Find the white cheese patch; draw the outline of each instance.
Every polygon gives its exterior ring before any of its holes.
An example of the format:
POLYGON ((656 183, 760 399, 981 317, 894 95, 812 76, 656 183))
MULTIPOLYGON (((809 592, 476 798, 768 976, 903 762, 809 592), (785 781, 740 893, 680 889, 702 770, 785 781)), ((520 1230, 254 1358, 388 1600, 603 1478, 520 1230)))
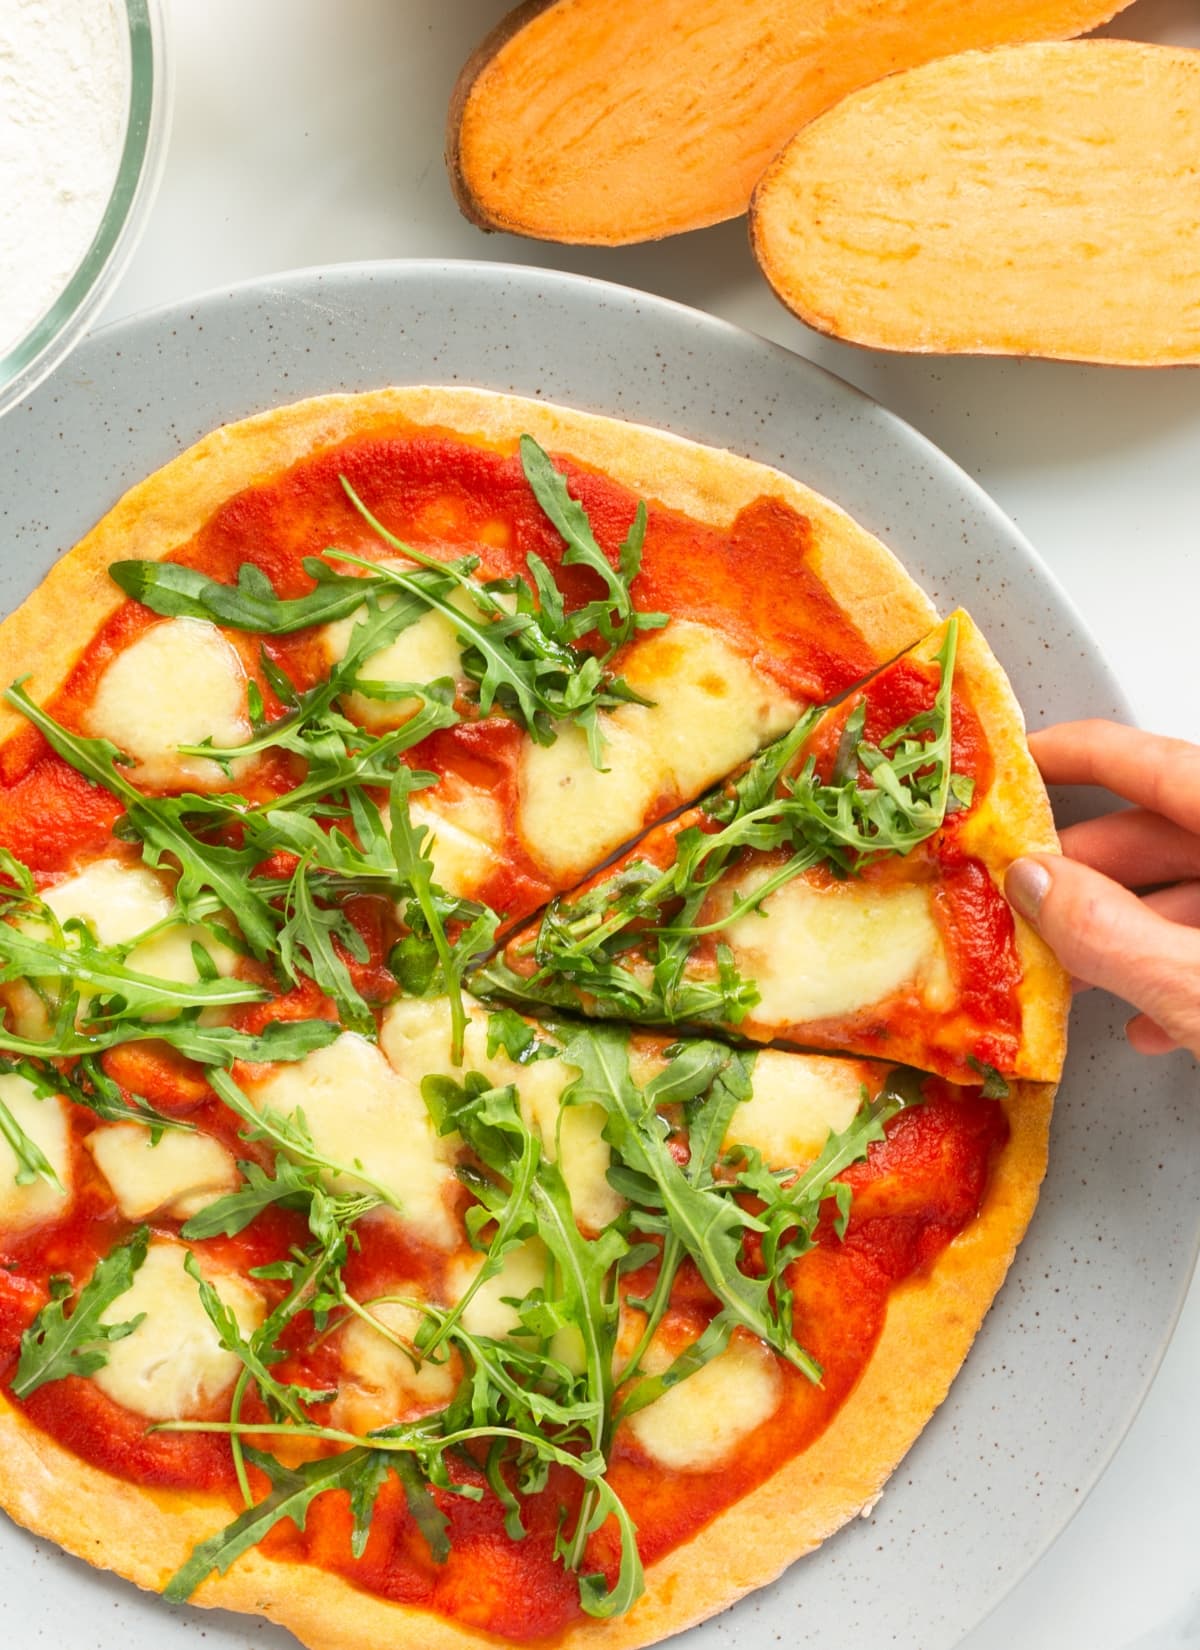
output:
POLYGON ((536 1061, 526 1065, 514 1062, 500 1049, 490 1057, 487 1052, 487 1010, 469 997, 463 1068, 454 1068, 450 1058, 451 1036, 449 1005, 445 999, 402 999, 391 1005, 384 1016, 380 1035, 381 1047, 394 1068, 418 1086, 425 1074, 461 1075, 462 1071, 479 1071, 497 1086, 515 1085, 525 1120, 540 1132, 546 1157, 560 1164, 578 1223, 590 1230, 599 1231, 620 1213, 623 1202, 606 1180, 612 1152, 600 1135, 605 1121, 602 1108, 592 1105, 562 1107, 561 1095, 578 1074, 576 1068, 557 1058, 536 1061))
POLYGON ((238 654, 214 624, 188 617, 177 617, 152 625, 112 660, 103 673, 85 719, 88 733, 109 739, 138 764, 128 773, 138 783, 172 789, 188 788, 219 789, 231 785, 217 763, 205 758, 180 756, 178 746, 199 744, 209 738, 218 747, 238 746, 250 738, 246 675, 238 654))
MULTIPOLYGON (((118 1404, 152 1420, 183 1419, 201 1414, 232 1384, 242 1366, 235 1355, 221 1347, 216 1329, 204 1309, 197 1282, 185 1271, 186 1245, 159 1239, 153 1240, 129 1290, 115 1299, 100 1316, 105 1324, 123 1323, 146 1314, 133 1333, 106 1346, 107 1362, 92 1377, 96 1385, 118 1404)), ((235 1317, 244 1336, 261 1324, 265 1310, 260 1295, 238 1276, 201 1265, 201 1270, 235 1317)))
MULTIPOLYGON (((641 1447, 664 1467, 677 1472, 703 1472, 719 1467, 745 1438, 771 1419, 783 1395, 783 1382, 774 1354, 759 1341, 738 1334, 721 1354, 653 1403, 629 1418, 627 1424, 641 1447)), ((667 1350, 655 1344, 645 1364, 650 1373, 660 1373, 683 1347, 667 1350)))
MULTIPOLYGON (((462 651, 453 622, 443 614, 431 609, 398 634, 392 642, 365 658, 356 672, 361 679, 378 682, 424 684, 447 677, 457 682, 462 678, 462 651)), ((416 697, 383 700, 352 692, 342 698, 345 714, 374 733, 402 726, 421 706, 416 697)), ((331 667, 341 663, 349 647, 354 628, 367 611, 361 607, 353 613, 322 628, 321 640, 331 667)), ((475 607, 465 592, 457 591, 449 598, 450 604, 474 615, 475 607)), ((380 565, 411 573, 412 563, 387 558, 380 565)), ((384 596, 380 606, 392 606, 392 600, 384 596)))
MULTIPOLYGON (((418 1360, 359 1317, 353 1317, 337 1336, 343 1371, 332 1413, 332 1425, 358 1434, 398 1421, 411 1419, 445 1404, 452 1397, 461 1376, 460 1360, 452 1350, 447 1357, 444 1349, 436 1355, 444 1361, 418 1360)), ((418 1309, 399 1302, 387 1301, 367 1305, 372 1315, 394 1334, 411 1346, 424 1318, 418 1309)))
POLYGON ((675 620, 663 631, 650 633, 624 654, 619 668, 631 685, 655 703, 651 706, 623 705, 599 718, 605 737, 605 773, 593 768, 582 731, 563 726, 553 746, 525 742, 519 763, 520 831, 531 854, 555 879, 573 880, 643 828, 648 814, 695 796, 793 724, 802 708, 718 633, 696 623, 675 620))
MULTIPOLYGON (((531 1238, 506 1251, 498 1273, 484 1280, 463 1311, 462 1324, 473 1335, 495 1339, 529 1337, 512 1302, 526 1297, 535 1290, 555 1287, 548 1252, 540 1239, 531 1238)), ((549 1354, 574 1373, 582 1373, 587 1365, 582 1332, 572 1324, 557 1331, 550 1339, 549 1354)), ((483 1264, 483 1256, 465 1255, 452 1262, 448 1278, 448 1290, 454 1302, 463 1296, 483 1264)))
POLYGON ((472 897, 494 872, 500 857, 491 842, 500 840, 502 829, 499 820, 500 808, 488 798, 489 808, 481 808, 478 813, 484 824, 495 829, 491 840, 485 840, 460 823, 458 813, 412 799, 410 803, 410 815, 414 824, 428 827, 430 834, 430 853, 435 881, 450 893, 466 898, 472 897), (496 815, 495 822, 486 816, 490 811, 496 815))
MULTIPOLYGON (((765 917, 752 912, 730 924, 722 936, 732 948, 739 971, 757 984, 762 999, 752 1012, 756 1022, 783 1027, 831 1017, 849 1015, 883 1003, 899 991, 911 991, 932 1008, 947 1007, 953 988, 943 945, 931 908, 929 889, 921 886, 881 887, 867 883, 849 882, 818 886, 799 876, 768 897, 762 907, 765 917)), ((769 873, 760 868, 731 886, 740 894, 755 888, 769 873)))
POLYGON ((186 1220, 220 1196, 236 1188, 239 1178, 234 1158, 219 1141, 206 1134, 167 1130, 153 1143, 150 1129, 132 1122, 99 1126, 85 1142, 102 1174, 108 1182, 122 1215, 135 1222, 159 1210, 175 1219, 186 1220))
POLYGON ((400 1217, 426 1241, 440 1247, 452 1247, 459 1238, 444 1194, 456 1184, 452 1168, 454 1142, 438 1138, 416 1083, 390 1065, 378 1048, 359 1035, 348 1032, 297 1062, 276 1064, 266 1078, 245 1085, 253 1102, 290 1116, 301 1111, 318 1151, 350 1171, 334 1178, 335 1190, 363 1189, 364 1183, 352 1170, 356 1167, 391 1191, 400 1203, 400 1217))
MULTIPOLYGON (((85 919, 102 945, 121 945, 169 918, 174 908, 174 898, 166 880, 144 865, 105 857, 94 861, 79 873, 47 889, 42 896, 61 924, 72 918, 85 919)), ((176 922, 134 948, 125 959, 129 969, 163 979, 191 983, 199 978, 192 951, 194 942, 203 945, 221 975, 233 974, 238 961, 236 953, 218 942, 203 927, 176 922)))
POLYGON ((38 1146, 56 1173, 63 1190, 58 1189, 39 1176, 25 1185, 16 1183, 20 1165, 10 1144, 0 1136, 0 1232, 22 1231, 58 1217, 70 1200, 72 1181, 70 1140, 65 1103, 56 1097, 37 1098, 32 1083, 17 1073, 0 1074, 0 1098, 21 1130, 38 1146))
MULTIPOLYGON (((515 1307, 507 1303, 510 1298, 520 1299, 544 1285, 547 1275, 548 1255, 540 1239, 533 1238, 516 1245, 505 1253, 499 1271, 481 1284, 463 1311, 462 1321, 469 1334, 502 1340, 522 1328, 515 1307)), ((451 1265, 447 1289, 454 1303, 463 1296, 483 1263, 483 1256, 471 1254, 458 1257, 451 1265)))
POLYGON ((799 1055, 764 1049, 755 1055, 752 1073, 753 1097, 739 1105, 732 1117, 724 1143, 728 1147, 736 1143, 759 1150, 768 1166, 776 1169, 805 1167, 819 1155, 830 1132, 842 1132, 859 1110, 863 1080, 869 1077, 868 1093, 878 1086, 878 1071, 854 1060, 799 1055))

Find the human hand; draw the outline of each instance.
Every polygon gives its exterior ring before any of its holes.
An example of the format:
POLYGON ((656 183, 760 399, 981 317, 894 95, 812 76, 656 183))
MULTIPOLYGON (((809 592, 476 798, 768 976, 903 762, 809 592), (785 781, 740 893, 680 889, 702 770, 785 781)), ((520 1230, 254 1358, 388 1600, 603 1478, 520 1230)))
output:
POLYGON ((1136 806, 1066 828, 1062 835, 1063 857, 1036 855, 1017 860, 1007 873, 1005 891, 1013 906, 1034 925, 1080 987, 1101 986, 1142 1010, 1125 1028, 1131 1045, 1149 1055, 1184 1047, 1200 1058, 1200 747, 1097 719, 1058 725, 1030 737, 1030 748, 1048 785, 1101 785, 1136 806))

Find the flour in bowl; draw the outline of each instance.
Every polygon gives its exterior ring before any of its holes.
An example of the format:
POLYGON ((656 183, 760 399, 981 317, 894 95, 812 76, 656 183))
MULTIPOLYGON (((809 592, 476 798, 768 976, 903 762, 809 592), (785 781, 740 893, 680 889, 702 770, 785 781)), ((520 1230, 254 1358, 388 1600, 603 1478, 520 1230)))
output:
POLYGON ((125 8, 114 0, 0 0, 0 358, 9 352, 57 300, 89 248, 105 211, 119 167, 129 108, 128 36, 125 8))

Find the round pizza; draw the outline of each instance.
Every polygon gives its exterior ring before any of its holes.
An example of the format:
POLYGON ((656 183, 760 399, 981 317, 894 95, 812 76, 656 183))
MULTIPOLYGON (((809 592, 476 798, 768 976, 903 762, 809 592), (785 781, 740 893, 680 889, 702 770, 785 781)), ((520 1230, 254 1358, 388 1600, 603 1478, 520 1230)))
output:
POLYGON ((1069 982, 1000 891, 1013 857, 1056 848, 1050 812, 1005 675, 965 612, 942 620, 892 555, 834 505, 775 470, 647 428, 479 390, 416 388, 312 400, 222 428, 127 494, 0 628, 0 1505, 25 1526, 169 1599, 242 1610, 281 1622, 312 1648, 645 1645, 688 1626, 770 1579, 872 1503, 954 1379, 1034 1209, 1064 1049, 1069 982))

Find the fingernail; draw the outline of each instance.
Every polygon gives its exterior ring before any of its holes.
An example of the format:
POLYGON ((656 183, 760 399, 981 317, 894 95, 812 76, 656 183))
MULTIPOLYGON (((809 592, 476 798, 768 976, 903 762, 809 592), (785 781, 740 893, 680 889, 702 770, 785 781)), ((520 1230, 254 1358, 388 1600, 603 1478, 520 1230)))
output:
POLYGON ((1009 901, 1022 916, 1036 925, 1042 903, 1051 886, 1051 876, 1045 866, 1038 861, 1030 858, 1020 858, 1009 867, 1005 880, 1005 892, 1009 901))

